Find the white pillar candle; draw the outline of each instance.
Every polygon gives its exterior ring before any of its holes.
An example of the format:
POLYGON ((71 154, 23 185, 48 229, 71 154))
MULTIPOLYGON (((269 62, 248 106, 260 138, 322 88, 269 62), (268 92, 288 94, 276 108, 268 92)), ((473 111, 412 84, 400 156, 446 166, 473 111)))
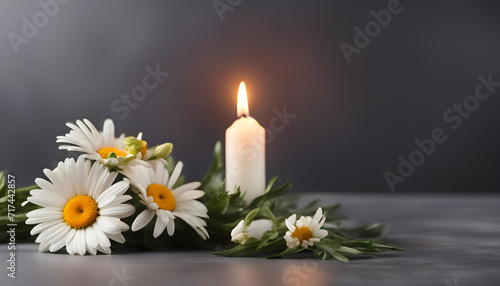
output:
POLYGON ((264 194, 266 181, 265 180, 265 129, 253 118, 249 114, 248 103, 246 89, 244 82, 241 82, 238 93, 238 97, 237 114, 239 118, 226 130, 226 191, 233 194, 239 186, 242 193, 246 192, 244 199, 248 202, 261 195, 264 194))

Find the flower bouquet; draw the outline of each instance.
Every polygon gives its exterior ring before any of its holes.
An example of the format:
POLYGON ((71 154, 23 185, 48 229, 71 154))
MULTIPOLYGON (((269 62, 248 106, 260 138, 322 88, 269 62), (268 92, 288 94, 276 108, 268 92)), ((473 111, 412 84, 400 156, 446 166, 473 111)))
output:
POLYGON ((103 130, 99 132, 89 120, 83 119, 66 125, 71 129, 66 135, 57 137, 59 148, 82 153, 77 159, 69 158, 58 164, 54 170, 44 169, 47 179, 37 178, 34 186, 16 189, 11 188, 4 171, 0 177, 1 226, 0 241, 7 242, 6 228, 9 223, 17 225, 17 240, 29 240, 35 236, 41 252, 55 252, 65 250, 68 254, 79 255, 148 249, 213 249, 216 255, 227 256, 266 256, 270 258, 277 258, 308 250, 324 259, 333 258, 347 263, 349 255, 369 254, 391 250, 402 250, 397 246, 373 240, 383 233, 385 226, 379 223, 367 224, 354 228, 344 228, 341 223, 349 218, 336 212, 340 204, 318 207, 318 200, 298 208, 298 196, 286 192, 292 187, 288 181, 276 187, 277 175, 270 180, 264 194, 248 202, 244 200, 245 190, 238 189, 233 193, 226 192, 223 174, 221 143, 216 142, 213 161, 205 177, 199 182, 186 182, 182 173, 183 163, 175 161, 170 154, 173 148, 170 142, 149 148, 141 133, 137 137, 121 135, 116 139, 113 121, 109 119, 104 122, 103 130))

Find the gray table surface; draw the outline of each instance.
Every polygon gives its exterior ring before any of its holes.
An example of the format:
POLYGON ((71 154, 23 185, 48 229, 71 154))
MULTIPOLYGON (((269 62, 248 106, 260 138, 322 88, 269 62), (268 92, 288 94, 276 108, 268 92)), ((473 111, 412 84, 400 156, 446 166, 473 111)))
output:
MULTIPOLYGON (((17 279, 8 278, 5 266, 0 275, 0 285, 40 285, 122 285, 126 286, 141 285, 291 285, 438 285, 445 286, 500 285, 500 195, 412 195, 395 193, 381 195, 359 194, 354 195, 340 194, 329 195, 319 194, 325 204, 342 202, 341 212, 355 216, 359 223, 380 221, 389 223, 391 227, 384 240, 405 248, 405 252, 391 252, 375 256, 352 259, 350 263, 317 260, 313 258, 270 260, 263 258, 233 258, 217 257, 206 251, 145 252, 81 257, 61 254, 38 253, 36 244, 19 244, 17 252, 17 279)), ((0 243, 0 259, 5 262, 8 257, 7 245, 0 243)), ((313 196, 307 195, 304 200, 313 196)))

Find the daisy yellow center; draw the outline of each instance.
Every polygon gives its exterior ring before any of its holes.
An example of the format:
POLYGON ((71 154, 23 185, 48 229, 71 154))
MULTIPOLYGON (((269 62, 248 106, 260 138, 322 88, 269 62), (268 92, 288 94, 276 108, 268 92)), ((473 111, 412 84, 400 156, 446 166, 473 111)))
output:
POLYGON ((170 189, 163 185, 159 184, 151 184, 147 189, 147 196, 151 196, 152 197, 154 202, 158 205, 159 209, 167 210, 171 211, 175 208, 176 204, 175 198, 170 189))
POLYGON ((313 235, 310 229, 306 226, 301 226, 303 227, 296 227, 295 231, 291 234, 291 237, 296 238, 298 239, 301 244, 304 240, 309 241, 309 239, 313 237, 313 235))
POLYGON ((80 195, 74 197, 67 202, 64 208, 63 213, 63 218, 66 224, 73 228, 80 229, 86 228, 94 222, 99 214, 98 204, 94 199, 88 196, 84 195, 80 195))
POLYGON ((117 157, 125 157, 129 154, 125 151, 114 147, 105 147, 100 149, 96 152, 101 156, 102 159, 107 159, 108 157, 111 153, 115 153, 117 157))

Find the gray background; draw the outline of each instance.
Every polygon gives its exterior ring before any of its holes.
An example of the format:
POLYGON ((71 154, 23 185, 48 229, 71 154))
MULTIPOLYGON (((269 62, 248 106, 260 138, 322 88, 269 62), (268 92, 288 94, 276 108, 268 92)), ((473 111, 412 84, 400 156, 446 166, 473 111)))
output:
POLYGON ((35 177, 43 176, 42 170, 65 158, 66 153, 57 149, 55 137, 69 131, 64 122, 87 118, 97 125, 105 118, 114 118, 118 130, 130 133, 142 131, 151 145, 167 141, 174 142, 174 156, 184 161, 189 180, 200 180, 209 166, 215 141, 224 138, 225 129, 236 119, 236 94, 239 82, 245 80, 248 89, 251 114, 266 128, 274 116, 273 109, 282 110, 285 105, 289 113, 298 115, 267 145, 267 176, 278 174, 293 181, 294 190, 307 191, 391 192, 383 176, 385 171, 397 172, 399 154, 407 157, 416 147, 412 141, 429 137, 433 128, 444 128, 450 137, 404 182, 396 185, 396 192, 493 192, 500 189, 498 91, 480 106, 455 132, 441 119, 444 111, 474 92, 478 75, 493 74, 493 79, 500 80, 500 30, 499 5, 492 1, 400 1, 404 11, 393 16, 390 23, 348 64, 339 47, 342 41, 353 45, 354 27, 362 27, 373 18, 369 11, 386 9, 388 1, 244 1, 220 19, 211 1, 72 1, 64 5, 16 54, 7 36, 10 31, 21 36, 22 16, 31 19, 41 9, 36 1, 2 0, 0 6, 0 169, 8 169, 17 174, 19 184, 32 184, 35 177), (111 107, 112 103, 141 83, 146 67, 159 65, 162 70, 171 74, 123 119, 111 107))

